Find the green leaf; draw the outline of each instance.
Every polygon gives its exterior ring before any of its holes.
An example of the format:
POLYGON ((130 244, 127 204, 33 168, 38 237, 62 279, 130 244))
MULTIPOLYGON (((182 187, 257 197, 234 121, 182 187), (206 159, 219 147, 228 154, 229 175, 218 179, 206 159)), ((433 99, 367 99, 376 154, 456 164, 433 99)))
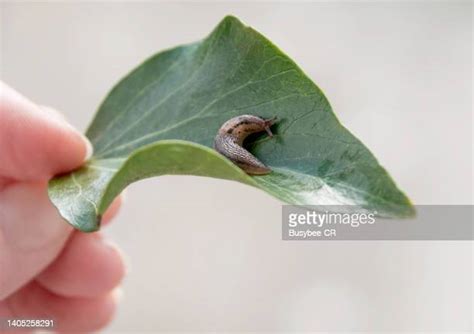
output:
POLYGON ((175 48, 156 54, 134 70, 116 85, 100 107, 87 133, 94 146, 94 157, 81 168, 69 174, 57 177, 50 181, 49 196, 64 218, 75 227, 83 231, 94 231, 99 228, 101 216, 116 196, 130 183, 148 177, 167 174, 182 174, 206 176, 238 181, 259 188, 288 203, 306 205, 348 204, 375 211, 386 217, 406 217, 414 214, 414 210, 406 196, 398 189, 390 177, 364 145, 339 123, 323 93, 291 60, 268 40, 250 27, 246 27, 234 17, 226 17, 207 38, 199 42, 175 48), (241 114, 251 114, 269 118, 277 115, 279 122, 273 129, 276 135, 272 140, 263 134, 252 138, 248 146, 249 150, 273 170, 266 176, 249 176, 211 148, 217 131, 226 120, 241 114))

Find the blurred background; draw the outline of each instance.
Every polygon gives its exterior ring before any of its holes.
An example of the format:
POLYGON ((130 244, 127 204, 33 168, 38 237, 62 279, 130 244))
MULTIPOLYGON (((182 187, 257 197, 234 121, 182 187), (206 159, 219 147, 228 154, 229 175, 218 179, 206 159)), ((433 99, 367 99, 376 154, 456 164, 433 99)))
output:
MULTIPOLYGON (((143 60, 157 51, 204 38, 226 14, 233 14, 265 35, 289 55, 325 92, 341 122, 367 145, 415 204, 473 204, 472 109, 472 2, 387 2, 342 3, 304 2, 225 3, 185 2, 124 3, 102 2, 1 2, 1 79, 34 101, 60 109, 76 127, 85 130, 98 106, 112 85, 143 60)), ((258 190, 232 182, 198 177, 166 176, 138 182, 129 187, 126 202, 118 218, 103 231, 122 248, 129 261, 129 272, 124 282, 124 297, 116 318, 106 332, 145 332, 189 330, 264 331, 471 331, 473 315, 473 242, 411 241, 281 241, 281 202, 258 190)))

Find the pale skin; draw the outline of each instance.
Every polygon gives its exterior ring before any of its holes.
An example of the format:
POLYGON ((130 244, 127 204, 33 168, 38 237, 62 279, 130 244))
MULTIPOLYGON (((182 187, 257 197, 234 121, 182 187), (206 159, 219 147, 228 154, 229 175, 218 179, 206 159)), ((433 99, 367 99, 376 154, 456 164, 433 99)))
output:
MULTIPOLYGON (((99 233, 86 234, 75 231, 63 220, 49 201, 46 190, 47 182, 53 175, 69 171, 81 166, 91 152, 87 140, 56 111, 32 102, 0 81, 0 318, 54 318, 57 331, 89 332, 98 330, 108 324, 113 317, 118 301, 120 283, 126 271, 121 252, 99 233)), ((104 216, 103 223, 107 223, 117 211, 120 204, 119 197, 104 216)))

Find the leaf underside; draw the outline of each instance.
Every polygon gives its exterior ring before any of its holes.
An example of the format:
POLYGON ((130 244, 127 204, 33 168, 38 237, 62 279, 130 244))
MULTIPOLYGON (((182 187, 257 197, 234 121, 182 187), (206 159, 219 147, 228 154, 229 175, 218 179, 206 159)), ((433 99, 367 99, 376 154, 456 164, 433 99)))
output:
POLYGON ((354 205, 360 208, 377 211, 381 217, 406 217, 414 214, 414 210, 408 199, 396 186, 388 174, 364 145, 339 123, 322 91, 299 69, 295 63, 263 36, 231 16, 225 18, 208 37, 196 43, 178 47, 156 54, 131 72, 114 87, 100 107, 86 134, 94 146, 94 156, 81 168, 71 173, 54 178, 49 185, 49 196, 63 217, 77 229, 88 232, 98 230, 101 217, 114 198, 129 184, 138 180, 158 175, 181 174, 205 176, 238 181, 261 189, 287 203, 303 205, 354 205), (273 171, 268 175, 251 177, 212 149, 213 141, 218 129, 227 120, 240 114, 250 114, 269 118, 277 115, 279 122, 272 129, 275 133, 273 140, 263 135, 253 136, 246 147, 273 171))

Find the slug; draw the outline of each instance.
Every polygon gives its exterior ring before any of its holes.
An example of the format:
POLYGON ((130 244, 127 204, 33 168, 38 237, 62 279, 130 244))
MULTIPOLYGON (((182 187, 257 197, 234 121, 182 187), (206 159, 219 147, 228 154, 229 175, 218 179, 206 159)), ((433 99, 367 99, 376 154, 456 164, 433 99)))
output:
POLYGON ((215 150, 226 157, 241 168, 248 174, 255 175, 262 175, 270 173, 271 169, 266 166, 242 146, 243 142, 248 135, 259 132, 266 131, 270 137, 273 137, 270 127, 276 122, 276 117, 269 119, 265 119, 261 117, 250 115, 242 115, 233 118, 227 121, 222 125, 217 134, 214 141, 214 146, 215 150))

